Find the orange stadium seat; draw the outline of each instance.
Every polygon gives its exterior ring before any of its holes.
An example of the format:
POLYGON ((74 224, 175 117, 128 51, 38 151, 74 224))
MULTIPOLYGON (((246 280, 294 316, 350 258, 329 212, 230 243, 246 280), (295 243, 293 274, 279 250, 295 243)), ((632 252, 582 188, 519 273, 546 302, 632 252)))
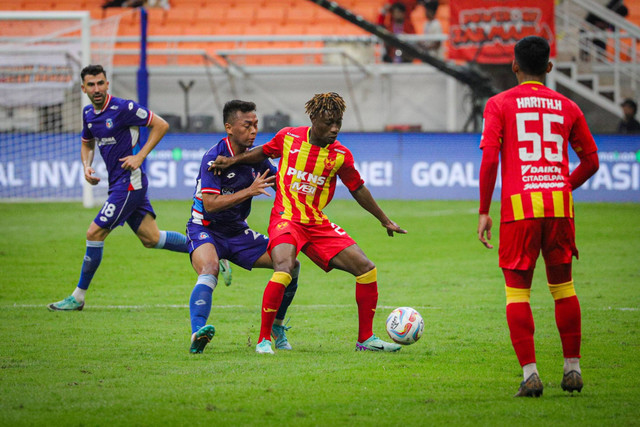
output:
POLYGON ((162 25, 166 22, 167 16, 167 11, 163 9, 159 8, 147 8, 148 19, 148 23, 149 27, 157 25, 162 25))
POLYGON ((225 23, 226 10, 217 8, 203 8, 197 12, 196 19, 196 24, 207 24, 212 25, 216 24, 225 23))
POLYGON ((24 9, 23 5, 19 2, 6 2, 0 6, 0 10, 7 11, 13 11, 22 10, 24 9))
POLYGON ((23 2, 23 9, 28 10, 32 10, 49 11, 54 9, 54 0, 29 0, 23 2))
POLYGON ((314 22, 317 15, 317 6, 311 5, 306 6, 298 5, 288 10, 287 20, 289 23, 304 24, 310 24, 314 22))
POLYGON ((196 20, 196 15, 199 10, 199 8, 187 6, 182 6, 180 7, 172 7, 167 13, 167 20, 174 23, 179 23, 187 25, 193 24, 196 20))
POLYGON ((308 29, 309 25, 304 24, 292 23, 287 23, 289 24, 276 26, 274 32, 275 34, 286 35, 304 35, 308 33, 308 29))
POLYGON ((335 14, 325 9, 318 10, 314 23, 318 23, 331 24, 336 24, 342 22, 347 22, 335 14))
POLYGON ((244 25, 248 25, 254 22, 256 12, 254 7, 241 5, 228 9, 226 14, 225 19, 228 23, 239 23, 244 25))
POLYGON ((264 7, 257 10, 256 19, 256 23, 263 23, 268 22, 274 24, 280 25, 285 23, 287 8, 278 6, 279 7, 264 7))
POLYGON ((149 27, 149 33, 153 35, 162 35, 166 36, 183 35, 185 28, 185 24, 168 22, 164 24, 165 25, 149 27))
POLYGON ((246 35, 273 35, 274 31, 275 24, 268 22, 258 23, 251 25, 243 26, 245 36, 246 35))
POLYGON ((64 10, 73 11, 82 10, 87 7, 87 2, 83 0, 54 0, 54 6, 56 10, 64 10))

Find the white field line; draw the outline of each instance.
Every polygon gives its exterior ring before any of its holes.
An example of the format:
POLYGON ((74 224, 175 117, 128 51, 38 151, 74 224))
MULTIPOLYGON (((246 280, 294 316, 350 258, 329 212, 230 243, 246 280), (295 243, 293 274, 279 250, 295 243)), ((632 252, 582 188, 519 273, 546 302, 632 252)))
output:
MULTIPOLYGON (((169 309, 187 309, 190 307, 185 304, 154 304, 132 305, 91 305, 86 306, 91 309, 103 310, 133 310, 158 308, 169 309)), ((291 305, 304 309, 351 309, 355 307, 355 304, 319 304, 311 305, 297 304, 291 305)), ((4 309, 21 308, 45 308, 47 304, 14 304, 12 305, 0 305, 0 310, 4 309)), ((237 308, 248 309, 257 309, 259 305, 213 305, 211 309, 233 309, 237 308)), ((639 307, 613 307, 609 306, 598 309, 605 311, 613 310, 622 311, 640 311, 639 307)), ((440 310, 444 309, 443 307, 425 306, 412 306, 417 310, 440 310)), ((379 305, 377 309, 387 309, 391 310, 397 308, 396 306, 389 306, 379 305)), ((534 309, 543 309, 543 307, 531 307, 534 309)), ((447 307, 449 310, 451 307, 447 307)))

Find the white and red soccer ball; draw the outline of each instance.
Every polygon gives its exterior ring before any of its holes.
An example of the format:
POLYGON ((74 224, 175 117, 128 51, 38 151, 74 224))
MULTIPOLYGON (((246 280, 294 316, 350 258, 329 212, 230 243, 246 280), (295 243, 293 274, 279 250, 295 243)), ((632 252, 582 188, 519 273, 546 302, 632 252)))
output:
POLYGON ((388 334, 393 341, 399 344, 404 345, 412 344, 419 340, 423 333, 424 329, 424 321, 422 317, 415 309, 408 307, 399 307, 392 311, 386 321, 386 329, 388 334))

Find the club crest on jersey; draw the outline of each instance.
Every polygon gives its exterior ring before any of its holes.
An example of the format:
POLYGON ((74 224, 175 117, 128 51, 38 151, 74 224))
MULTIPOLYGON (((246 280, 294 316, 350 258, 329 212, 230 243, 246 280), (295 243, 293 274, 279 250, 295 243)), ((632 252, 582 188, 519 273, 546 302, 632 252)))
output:
POLYGON ((198 237, 199 240, 204 240, 208 238, 209 237, 207 233, 203 232, 201 232, 198 237))
POLYGON ((112 119, 107 119, 106 122, 106 127, 110 129, 113 127, 113 123, 112 119))
POLYGON ((327 157, 324 161, 324 168, 327 170, 331 170, 335 167, 336 159, 327 157))

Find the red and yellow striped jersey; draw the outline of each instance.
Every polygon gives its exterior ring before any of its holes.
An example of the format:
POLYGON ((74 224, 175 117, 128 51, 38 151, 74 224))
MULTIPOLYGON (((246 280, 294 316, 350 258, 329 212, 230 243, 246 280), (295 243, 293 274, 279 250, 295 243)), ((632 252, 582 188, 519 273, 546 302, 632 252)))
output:
POLYGON ((338 175, 350 192, 358 189, 364 182, 355 167, 352 153, 337 140, 325 147, 313 145, 309 142, 310 127, 287 127, 278 132, 271 141, 262 146, 263 153, 272 158, 280 158, 276 184, 276 195, 272 215, 303 224, 321 224, 329 220, 321 210, 332 200, 338 175))
POLYGON ((569 169, 568 145, 570 145, 580 158, 596 151, 597 147, 579 107, 571 100, 537 82, 526 82, 489 99, 485 108, 481 148, 492 146, 500 148, 502 188, 501 222, 507 222, 530 218, 553 217, 574 217, 572 189, 568 183, 569 169))

